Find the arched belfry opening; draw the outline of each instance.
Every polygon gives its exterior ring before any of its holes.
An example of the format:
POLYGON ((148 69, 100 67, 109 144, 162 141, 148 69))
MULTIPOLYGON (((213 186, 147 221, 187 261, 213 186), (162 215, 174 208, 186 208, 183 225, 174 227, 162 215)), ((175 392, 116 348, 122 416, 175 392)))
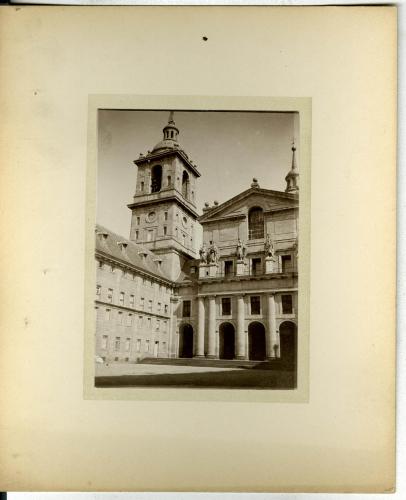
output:
POLYGON ((194 334, 193 327, 188 323, 181 326, 179 334, 179 358, 193 358, 194 334))
POLYGON ((264 215, 262 207, 254 207, 249 210, 248 217, 248 235, 250 240, 255 239, 259 239, 264 238, 264 215))
POLYGON ((219 359, 235 359, 235 330, 233 325, 229 322, 225 322, 220 325, 219 330, 219 359))
POLYGON ((183 171, 182 180, 182 194, 184 198, 189 198, 190 180, 188 172, 185 170, 183 171))
POLYGON ((156 165, 152 167, 151 172, 151 193, 158 192, 161 190, 162 184, 162 166, 160 165, 156 165))
POLYGON ((265 328, 263 324, 259 322, 253 322, 249 324, 248 331, 248 341, 249 355, 249 359, 259 361, 265 360, 266 356, 266 347, 265 332, 265 328))

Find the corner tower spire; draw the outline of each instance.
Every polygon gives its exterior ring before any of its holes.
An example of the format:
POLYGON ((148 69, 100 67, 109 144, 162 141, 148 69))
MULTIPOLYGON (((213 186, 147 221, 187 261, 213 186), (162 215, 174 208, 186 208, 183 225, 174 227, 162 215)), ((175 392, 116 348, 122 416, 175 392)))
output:
POLYGON ((293 140, 292 147, 292 162, 290 170, 285 178, 287 185, 285 192, 293 194, 297 194, 299 191, 299 175, 297 167, 296 158, 296 154, 295 156, 296 148, 293 140))

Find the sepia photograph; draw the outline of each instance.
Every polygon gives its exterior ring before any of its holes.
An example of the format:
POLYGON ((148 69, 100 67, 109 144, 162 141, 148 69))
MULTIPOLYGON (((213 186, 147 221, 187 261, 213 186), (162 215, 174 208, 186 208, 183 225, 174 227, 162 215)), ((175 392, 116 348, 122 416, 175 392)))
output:
POLYGON ((97 225, 95 231, 95 387, 161 387, 255 389, 293 389, 297 388, 298 340, 300 329, 298 321, 299 203, 299 113, 161 110, 125 110, 99 109, 98 115, 97 225))

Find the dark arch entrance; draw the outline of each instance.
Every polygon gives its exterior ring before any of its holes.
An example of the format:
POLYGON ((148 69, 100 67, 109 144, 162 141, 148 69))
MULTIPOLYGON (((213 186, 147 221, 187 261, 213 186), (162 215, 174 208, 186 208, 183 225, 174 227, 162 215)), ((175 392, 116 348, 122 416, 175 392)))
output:
POLYGON ((249 324, 248 331, 249 360, 254 360, 259 360, 257 361, 265 360, 266 356, 265 330, 264 326, 258 322, 253 322, 249 324))
POLYGON ((280 355, 282 360, 290 364, 295 364, 297 356, 297 329, 295 323, 288 321, 286 321, 281 324, 279 328, 280 344, 280 355))
POLYGON ((194 336, 193 327, 189 324, 185 324, 180 328, 179 341, 179 357, 184 358, 193 358, 193 344, 194 336))
POLYGON ((234 359, 235 355, 235 331, 234 326, 230 323, 226 322, 221 324, 219 330, 219 359, 234 359))

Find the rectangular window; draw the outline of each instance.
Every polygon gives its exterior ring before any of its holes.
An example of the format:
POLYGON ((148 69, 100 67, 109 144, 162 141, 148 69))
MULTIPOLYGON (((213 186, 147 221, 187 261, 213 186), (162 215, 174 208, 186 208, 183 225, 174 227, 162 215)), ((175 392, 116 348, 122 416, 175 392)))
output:
POLYGON ((143 322, 143 316, 139 316, 138 323, 140 328, 141 326, 142 328, 143 322))
POLYGON ((291 314, 293 311, 292 295, 283 295, 281 296, 282 302, 282 313, 285 314, 291 314))
POLYGON ((127 319, 127 326, 131 326, 132 324, 132 314, 128 314, 127 319))
POLYGON ((157 305, 157 310, 160 311, 161 311, 161 304, 159 301, 157 305))
POLYGON ((124 296, 125 296, 124 292, 120 292, 119 300, 119 304, 122 305, 124 305, 124 296))
POLYGON ((98 285, 96 287, 96 295, 99 296, 101 295, 101 287, 102 286, 98 285))
POLYGON ((251 296, 250 299, 251 311, 251 315, 256 315, 261 314, 261 307, 260 296, 251 296))
POLYGON ((149 242, 153 241, 153 230, 147 230, 147 242, 149 242))
POLYGON ((164 326, 163 327, 163 331, 166 332, 167 330, 167 321, 165 320, 163 324, 164 326))
POLYGON ((163 342, 162 345, 162 349, 165 353, 166 349, 166 342, 163 342))
POLYGON ((137 219, 136 217, 137 225, 140 225, 140 217, 137 217, 137 219))
POLYGON ((139 232, 137 229, 135 232, 135 237, 137 241, 139 238, 139 232))
POLYGON ((183 307, 182 316, 185 317, 190 317, 191 313, 191 302, 190 300, 186 300, 184 301, 183 302, 183 307))
POLYGON ((164 226, 163 229, 163 233, 165 237, 167 234, 167 226, 164 226))
POLYGON ((129 360, 129 359, 127 356, 125 359, 125 362, 128 362, 129 360))
POLYGON ((144 190, 144 182, 141 182, 140 185, 140 189, 142 193, 144 190))
POLYGON ((107 302, 112 303, 113 299, 113 289, 109 288, 108 291, 107 298, 107 302))
POLYGON ((140 308, 143 309, 144 309, 144 297, 141 297, 140 300, 140 308))
POLYGON ((292 271, 292 262, 291 255, 284 255, 281 257, 282 265, 282 271, 283 273, 292 271))
POLYGON ((149 311, 152 311, 152 300, 149 300, 148 303, 148 307, 149 311))
POLYGON ((118 324, 121 325, 122 325, 123 321, 123 315, 121 311, 119 311, 118 314, 118 324))
POLYGON ((149 352, 149 348, 150 342, 148 338, 145 342, 145 352, 149 352))
POLYGON ((102 261, 98 261, 98 267, 102 269, 103 267, 103 262, 102 261))
POLYGON ((231 298, 222 298, 221 302, 222 308, 222 314, 223 316, 227 315, 231 315, 231 298))
POLYGON ((136 351, 139 352, 141 351, 141 339, 137 339, 136 344, 136 351))
POLYGON ((225 276, 231 276, 233 273, 233 261, 225 261, 224 264, 224 270, 225 276))
POLYGON ((159 331, 160 329, 160 321, 158 318, 156 321, 156 330, 159 331))
POLYGON ((125 345, 125 351, 130 351, 130 348, 131 338, 126 338, 125 345))
POLYGON ((120 337, 116 337, 115 340, 115 349, 116 351, 120 350, 120 345, 121 341, 120 337))
POLYGON ((107 349, 108 343, 108 337, 107 335, 103 335, 101 344, 101 348, 103 349, 107 349))
POLYGON ((164 309, 165 313, 168 313, 168 306, 169 305, 165 304, 164 309))
POLYGON ((110 309, 106 309, 105 314, 105 320, 110 320, 110 309))
POLYGON ((148 329, 151 329, 151 319, 149 316, 147 319, 147 325, 148 329))
POLYGON ((168 219, 168 212, 164 212, 164 220, 167 221, 168 219))
POLYGON ((115 357, 114 359, 115 361, 119 361, 119 357, 115 357))
POLYGON ((172 181, 171 180, 171 176, 169 176, 168 175, 167 180, 168 187, 171 186, 172 181))
POLYGON ((130 307, 134 307, 134 301, 135 299, 134 295, 130 295, 129 302, 130 307))
POLYGON ((262 272, 261 258, 252 258, 252 274, 255 275, 261 274, 262 272))

